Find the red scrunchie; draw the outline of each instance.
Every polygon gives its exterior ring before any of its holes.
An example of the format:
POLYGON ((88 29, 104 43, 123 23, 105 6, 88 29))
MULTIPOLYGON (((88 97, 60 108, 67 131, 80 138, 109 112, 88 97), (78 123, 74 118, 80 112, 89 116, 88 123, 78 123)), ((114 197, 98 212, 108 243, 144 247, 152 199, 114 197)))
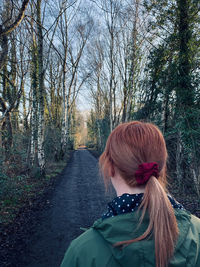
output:
POLYGON ((144 163, 139 165, 138 169, 135 174, 135 177, 138 184, 144 184, 148 181, 151 176, 153 176, 157 178, 159 177, 158 164, 156 162, 152 162, 150 163, 144 163))

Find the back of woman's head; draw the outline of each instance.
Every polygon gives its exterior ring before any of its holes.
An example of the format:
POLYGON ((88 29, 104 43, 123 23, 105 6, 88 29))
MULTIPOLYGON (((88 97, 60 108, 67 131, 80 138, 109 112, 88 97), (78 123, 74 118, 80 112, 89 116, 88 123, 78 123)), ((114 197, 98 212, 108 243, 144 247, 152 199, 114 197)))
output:
POLYGON ((100 158, 100 166, 104 176, 105 185, 107 185, 110 178, 114 176, 116 171, 117 171, 127 184, 132 187, 136 186, 140 186, 136 177, 136 173, 141 164, 148 163, 156 163, 158 167, 158 177, 152 175, 145 184, 145 190, 143 200, 140 206, 142 209, 142 213, 140 223, 143 219, 144 215, 148 210, 150 220, 149 221, 149 226, 143 235, 133 240, 126 240, 115 245, 127 245, 133 242, 142 240, 149 236, 152 232, 154 233, 155 245, 156 267, 166 267, 174 251, 174 247, 178 234, 178 229, 176 220, 172 206, 165 191, 166 181, 166 170, 167 152, 164 137, 158 128, 154 125, 150 123, 147 123, 136 121, 131 122, 122 124, 115 128, 108 138, 105 150, 100 158))

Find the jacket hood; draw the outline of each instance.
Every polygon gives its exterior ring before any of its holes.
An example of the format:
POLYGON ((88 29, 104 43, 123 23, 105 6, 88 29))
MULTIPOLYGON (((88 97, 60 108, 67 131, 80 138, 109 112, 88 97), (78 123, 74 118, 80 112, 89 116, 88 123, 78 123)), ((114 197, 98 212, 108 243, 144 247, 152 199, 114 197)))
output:
MULTIPOLYGON (((135 264, 134 266, 155 266, 155 254, 152 250, 152 247, 154 247, 154 241, 152 237, 138 242, 133 243, 121 249, 118 247, 114 247, 113 245, 118 242, 133 239, 143 234, 147 228, 149 223, 149 219, 147 213, 144 217, 142 224, 138 227, 138 224, 141 213, 142 212, 138 210, 137 212, 132 212, 121 215, 119 215, 102 220, 101 218, 94 223, 93 227, 102 237, 107 243, 110 249, 113 256, 121 266, 126 267, 133 267, 133 261, 135 264)), ((191 215, 184 210, 175 210, 175 214, 177 219, 179 230, 179 237, 176 244, 175 255, 184 242, 188 234, 190 227, 190 219, 191 215)), ((172 266, 182 266, 180 265, 169 265, 172 266)), ((185 251, 184 254, 188 252, 185 251)))

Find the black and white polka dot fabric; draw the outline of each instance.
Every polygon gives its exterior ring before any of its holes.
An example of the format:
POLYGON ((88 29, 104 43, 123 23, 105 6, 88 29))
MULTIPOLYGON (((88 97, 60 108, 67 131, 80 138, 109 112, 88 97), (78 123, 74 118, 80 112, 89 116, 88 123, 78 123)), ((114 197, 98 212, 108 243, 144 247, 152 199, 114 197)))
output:
MULTIPOLYGON (((108 208, 107 212, 103 214, 102 219, 107 219, 105 218, 113 217, 120 214, 124 214, 129 212, 133 212, 137 210, 142 201, 143 197, 143 193, 139 193, 141 194, 124 194, 120 196, 115 198, 112 202, 108 203, 108 208)), ((174 199, 173 200, 172 196, 168 195, 168 197, 173 207, 173 208, 184 209, 183 206, 174 199)))

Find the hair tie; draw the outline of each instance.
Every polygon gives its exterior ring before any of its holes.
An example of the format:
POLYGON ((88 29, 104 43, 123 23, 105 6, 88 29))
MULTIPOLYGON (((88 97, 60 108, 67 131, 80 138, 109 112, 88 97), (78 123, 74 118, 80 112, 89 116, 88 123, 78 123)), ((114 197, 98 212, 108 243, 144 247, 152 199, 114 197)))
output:
POLYGON ((151 176, 153 176, 157 178, 159 177, 158 166, 159 165, 155 162, 150 162, 152 163, 144 163, 139 165, 138 169, 135 173, 135 177, 138 184, 144 184, 148 181, 151 176))

